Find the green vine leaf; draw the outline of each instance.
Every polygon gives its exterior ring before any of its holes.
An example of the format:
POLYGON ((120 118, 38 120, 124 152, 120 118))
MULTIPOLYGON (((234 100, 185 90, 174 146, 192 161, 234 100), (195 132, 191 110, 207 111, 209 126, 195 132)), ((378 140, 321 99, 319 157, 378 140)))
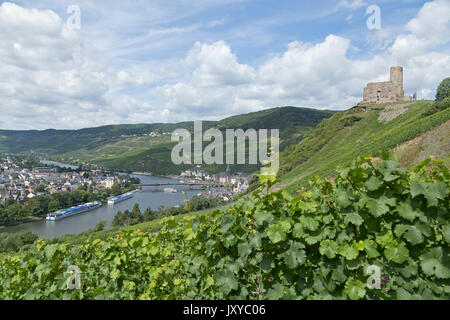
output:
POLYGON ((322 240, 320 244, 320 249, 319 247, 320 254, 325 255, 330 259, 334 259, 335 258, 338 251, 338 246, 336 242, 332 240, 322 240))
POLYGON ((345 285, 345 287, 344 291, 348 296, 349 298, 353 300, 357 300, 362 299, 365 295, 366 293, 365 284, 358 280, 348 280, 345 285))
POLYGON ((387 259, 396 263, 400 264, 404 262, 409 256, 409 252, 405 245, 405 243, 401 242, 403 243, 398 244, 397 241, 393 241, 387 244, 384 252, 387 259))
POLYGON ((270 226, 269 226, 267 230, 267 234, 270 240, 275 244, 285 240, 286 238, 286 233, 283 227, 279 224, 275 224, 270 226))
POLYGON ((450 269, 443 264, 443 250, 441 247, 433 248, 432 249, 426 253, 420 256, 420 265, 424 273, 429 276, 434 276, 441 279, 450 279, 450 269))
POLYGON ((281 255, 281 256, 284 260, 287 266, 291 269, 293 269, 301 265, 305 262, 306 254, 304 250, 303 251, 304 246, 303 244, 292 241, 291 240, 290 248, 282 254, 281 255))

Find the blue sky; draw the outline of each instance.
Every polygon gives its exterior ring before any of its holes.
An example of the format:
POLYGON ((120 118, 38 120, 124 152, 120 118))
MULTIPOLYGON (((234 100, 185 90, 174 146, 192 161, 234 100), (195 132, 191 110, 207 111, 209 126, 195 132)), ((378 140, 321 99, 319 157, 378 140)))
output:
POLYGON ((0 129, 78 128, 115 123, 166 122, 200 119, 219 119, 231 115, 285 105, 323 109, 346 109, 361 100, 363 87, 367 81, 387 80, 390 65, 404 65, 406 94, 418 93, 420 98, 433 99, 435 88, 443 78, 450 75, 449 24, 450 0, 418 1, 412 0, 367 2, 363 0, 305 1, 240 0, 154 1, 76 1, 72 0, 14 1, 0 1, 0 59, 0 112, 4 115, 0 121, 0 129), (366 25, 368 5, 379 6, 381 14, 381 30, 369 30, 366 25), (70 15, 66 12, 69 5, 77 5, 81 12, 81 30, 68 29, 66 23, 70 15))

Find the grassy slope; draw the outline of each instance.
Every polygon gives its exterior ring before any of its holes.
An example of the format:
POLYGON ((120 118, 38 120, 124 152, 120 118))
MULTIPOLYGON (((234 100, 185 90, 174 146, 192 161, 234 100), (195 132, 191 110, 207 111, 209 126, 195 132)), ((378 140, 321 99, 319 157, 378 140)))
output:
MULTIPOLYGON (((431 107, 432 101, 420 101, 408 106, 408 112, 387 123, 380 123, 377 118, 384 107, 356 107, 337 114, 318 125, 309 136, 304 138, 298 145, 289 148, 282 155, 282 187, 293 194, 302 187, 307 186, 309 180, 316 175, 327 176, 331 175, 336 168, 349 162, 357 156, 363 154, 375 153, 379 151, 391 149, 402 143, 410 140, 449 120, 450 120, 450 109, 445 110, 424 118, 421 114, 431 107)), ((449 135, 443 138, 449 139, 449 135)))
MULTIPOLYGON (((66 235, 60 238, 56 238, 58 242, 81 243, 89 238, 94 239, 105 239, 112 236, 116 235, 122 231, 130 231, 139 230, 144 232, 157 233, 161 229, 162 225, 162 219, 158 219, 152 221, 146 222, 131 226, 126 226, 122 228, 115 227, 106 229, 105 230, 89 233, 83 233, 76 235, 66 235)), ((222 210, 226 208, 232 204, 229 204, 218 208, 209 209, 175 216, 174 217, 175 223, 177 223, 183 219, 190 216, 194 217, 198 215, 209 215, 218 209, 222 210)))

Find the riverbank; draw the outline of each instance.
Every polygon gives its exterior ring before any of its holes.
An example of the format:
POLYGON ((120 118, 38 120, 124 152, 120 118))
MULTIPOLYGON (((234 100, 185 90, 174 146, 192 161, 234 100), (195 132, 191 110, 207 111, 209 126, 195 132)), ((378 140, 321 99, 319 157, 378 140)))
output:
MULTIPOLYGON (((18 227, 23 226, 30 223, 41 221, 45 221, 47 216, 47 214, 45 214, 41 216, 29 216, 25 219, 8 224, 4 225, 0 225, 0 232, 6 232, 6 229, 12 227, 18 227)), ((102 204, 102 206, 107 205, 108 203, 108 199, 113 197, 108 197, 107 199, 99 200, 102 204)), ((140 187, 130 191, 129 192, 135 194, 133 193, 141 192, 142 188, 140 187)))
MULTIPOLYGON (((91 211, 78 214, 55 222, 49 223, 44 219, 25 223, 19 225, 1 228, 1 232, 6 232, 13 233, 27 231, 37 234, 41 238, 51 239, 69 234, 76 235, 94 228, 98 223, 102 221, 106 222, 105 228, 110 227, 114 218, 119 210, 123 212, 132 210, 135 204, 138 204, 142 212, 146 209, 156 210, 160 207, 170 207, 182 205, 187 198, 192 198, 200 192, 195 188, 191 190, 186 186, 175 186, 177 193, 165 193, 160 190, 159 192, 153 187, 144 186, 133 191, 134 197, 122 202, 112 205, 106 205, 91 211), (187 193, 184 196, 183 192, 187 193)), ((142 184, 156 184, 173 182, 173 180, 165 177, 151 176, 138 176, 141 180, 142 184)), ((108 200, 104 199, 102 202, 108 200)))
POLYGON ((46 216, 46 215, 42 216, 30 216, 25 219, 8 224, 4 225, 0 225, 0 232, 4 232, 2 230, 7 228, 12 227, 20 226, 25 224, 34 222, 39 221, 45 220, 46 216))

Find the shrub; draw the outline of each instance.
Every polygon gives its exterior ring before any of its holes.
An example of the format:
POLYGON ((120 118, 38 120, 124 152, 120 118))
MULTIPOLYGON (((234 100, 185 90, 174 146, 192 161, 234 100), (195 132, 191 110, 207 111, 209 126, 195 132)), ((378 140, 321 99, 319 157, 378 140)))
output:
POLYGON ((442 100, 438 100, 434 102, 432 107, 427 111, 423 113, 423 116, 428 116, 436 113, 446 109, 450 107, 450 97, 447 97, 442 100))
POLYGON ((445 79, 440 83, 440 84, 437 89, 436 98, 437 101, 441 101, 448 97, 450 97, 450 77, 445 79))

